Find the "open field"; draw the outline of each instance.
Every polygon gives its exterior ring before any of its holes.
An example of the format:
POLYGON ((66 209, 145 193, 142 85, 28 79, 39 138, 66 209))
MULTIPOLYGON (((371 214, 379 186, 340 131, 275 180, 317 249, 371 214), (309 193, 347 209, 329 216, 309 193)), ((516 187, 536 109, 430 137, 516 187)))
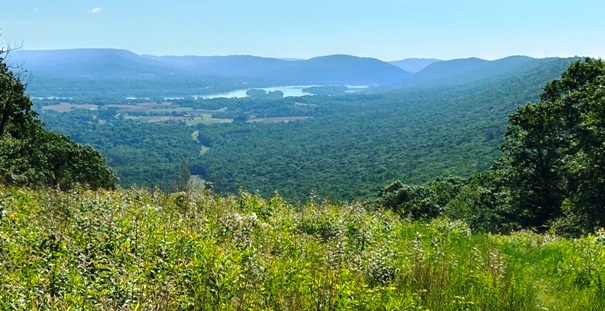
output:
POLYGON ((277 197, 267 200, 245 193, 230 197, 215 196, 206 191, 182 192, 174 194, 142 190, 92 191, 76 190, 71 192, 37 191, 0 187, 0 256, 0 310, 149 310, 509 310, 604 310, 605 300, 602 285, 605 280, 605 232, 578 239, 564 239, 553 235, 518 232, 507 235, 473 234, 463 222, 437 219, 429 223, 416 223, 386 211, 368 209, 360 205, 334 205, 312 201, 304 205, 292 206, 277 197))
POLYGON ((229 123, 233 122, 233 119, 225 118, 215 118, 209 117, 211 118, 203 117, 194 117, 183 121, 188 125, 193 125, 200 124, 200 123, 209 125, 210 124, 216 124, 229 123))
MULTIPOLYGON (((208 152, 210 149, 209 147, 202 145, 201 144, 200 151, 200 156, 201 156, 208 152)), ((191 134, 193 140, 197 142, 198 140, 199 134, 200 136, 200 132, 198 129, 191 134)))
POLYGON ((94 110, 98 109, 98 106, 93 104, 77 104, 63 103, 59 103, 61 104, 52 105, 43 107, 43 110, 53 110, 59 112, 69 112, 75 109, 94 110))
POLYGON ((310 118, 311 117, 305 116, 294 116, 292 117, 284 117, 264 118, 257 118, 249 120, 247 121, 250 122, 273 123, 277 123, 293 121, 297 121, 306 120, 310 118))
POLYGON ((199 134, 200 136, 199 130, 194 131, 191 135, 193 140, 196 141, 198 140, 199 134))
POLYGON ((169 102, 156 103, 152 102, 132 104, 108 104, 104 105, 86 104, 75 104, 63 102, 58 104, 44 106, 42 110, 53 110, 59 112, 68 112, 77 109, 94 110, 106 108, 116 108, 119 112, 126 113, 130 112, 149 113, 183 113, 210 114, 224 111, 224 109, 213 110, 201 109, 196 109, 189 107, 185 107, 169 102))
POLYGON ((102 106, 90 104, 79 104, 63 103, 52 105, 44 106, 42 110, 52 110, 58 112, 69 112, 75 109, 96 110, 107 108, 113 108, 118 110, 118 112, 123 114, 125 119, 135 120, 152 123, 169 121, 184 122, 188 125, 193 125, 201 123, 206 124, 230 123, 234 119, 226 118, 213 118, 213 113, 224 112, 225 109, 210 110, 204 109, 196 109, 189 107, 183 107, 170 102, 155 103, 149 102, 150 103, 126 104, 109 104, 102 106))
POLYGON ((210 115, 188 116, 157 116, 159 115, 151 116, 132 116, 126 115, 124 119, 137 120, 143 122, 153 123, 170 121, 177 122, 183 122, 189 125, 193 125, 201 123, 206 124, 228 123, 232 122, 232 119, 220 118, 214 118, 210 115))

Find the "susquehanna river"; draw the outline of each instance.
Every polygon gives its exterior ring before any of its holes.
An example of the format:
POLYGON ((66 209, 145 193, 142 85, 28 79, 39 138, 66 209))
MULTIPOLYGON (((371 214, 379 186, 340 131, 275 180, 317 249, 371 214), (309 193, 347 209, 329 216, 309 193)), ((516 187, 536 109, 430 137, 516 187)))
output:
MULTIPOLYGON (((311 87, 315 85, 295 85, 293 86, 282 86, 278 87, 258 88, 253 89, 260 89, 264 90, 268 92, 276 91, 280 91, 284 93, 284 97, 297 97, 309 95, 313 95, 302 90, 305 88, 311 87)), ((246 92, 250 89, 238 89, 230 92, 213 94, 205 95, 196 95, 193 97, 200 98, 210 99, 215 98, 242 98, 247 97, 246 92)), ((369 86, 346 86, 350 89, 346 92, 352 92, 350 93, 358 92, 368 87, 369 86)))

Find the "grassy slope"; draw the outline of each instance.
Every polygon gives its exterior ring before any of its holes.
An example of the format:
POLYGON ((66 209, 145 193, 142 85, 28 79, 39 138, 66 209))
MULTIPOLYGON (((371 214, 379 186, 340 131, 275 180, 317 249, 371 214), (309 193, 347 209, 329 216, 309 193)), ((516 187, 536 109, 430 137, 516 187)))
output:
POLYGON ((0 187, 0 310, 35 310, 45 309, 204 310, 348 310, 546 310, 602 310, 605 306, 602 285, 605 281, 605 250, 603 234, 570 240, 524 232, 503 236, 471 234, 465 224, 440 219, 428 224, 410 223, 387 212, 366 210, 360 206, 335 206, 313 201, 303 206, 290 206, 277 197, 267 201, 245 193, 226 198, 203 193, 168 195, 164 193, 139 190, 97 191, 77 191, 70 193, 43 192, 0 187))

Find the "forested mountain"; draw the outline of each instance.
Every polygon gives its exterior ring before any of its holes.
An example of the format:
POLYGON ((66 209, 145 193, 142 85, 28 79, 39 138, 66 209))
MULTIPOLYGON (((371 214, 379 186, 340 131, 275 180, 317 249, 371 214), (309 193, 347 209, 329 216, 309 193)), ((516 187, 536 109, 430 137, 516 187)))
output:
POLYGON ((286 85, 291 84, 379 84, 403 80, 412 75, 397 67, 379 60, 370 58, 363 58, 346 55, 331 55, 313 58, 308 60, 290 61, 278 59, 249 56, 215 56, 211 57, 195 56, 164 56, 160 57, 146 56, 150 58, 171 64, 182 70, 188 70, 201 75, 211 75, 227 77, 243 77, 264 79, 276 84, 286 85))
POLYGON ((438 62, 434 62, 415 74, 409 79, 389 85, 383 88, 392 90, 411 87, 416 88, 420 87, 451 86, 462 85, 472 83, 481 83, 487 80, 494 80, 506 78, 517 78, 522 79, 534 76, 540 76, 542 72, 548 71, 559 62, 559 58, 551 58, 539 59, 523 56, 512 56, 501 59, 490 61, 477 58, 459 59, 438 62))
POLYGON ((136 78, 140 79, 161 76, 165 77, 175 74, 186 74, 186 70, 181 70, 163 62, 140 56, 127 50, 113 49, 73 49, 69 50, 15 50, 11 52, 7 60, 11 64, 20 66, 36 77, 71 78, 105 79, 110 78, 136 78))
POLYGON ((470 58, 466 59, 458 59, 431 64, 413 76, 415 81, 424 81, 447 80, 472 71, 489 62, 478 58, 470 58))
POLYGON ((96 78, 101 79, 114 78, 145 79, 167 77, 174 78, 221 77, 258 79, 274 85, 301 84, 378 84, 398 81, 409 77, 409 73, 393 65, 375 59, 341 55, 324 56, 302 61, 291 61, 251 56, 166 56, 160 57, 145 55, 138 55, 129 51, 112 49, 76 49, 72 50, 61 50, 13 51, 10 60, 12 64, 20 64, 34 76, 62 78, 96 78))
POLYGON ((346 55, 332 55, 330 56, 317 57, 305 61, 293 62, 289 62, 291 67, 280 70, 271 75, 283 80, 288 81, 306 84, 319 82, 319 84, 380 84, 404 80, 410 76, 411 74, 397 67, 373 58, 362 58, 346 55))
POLYGON ((443 61, 432 59, 411 59, 390 63, 370 58, 363 58, 346 55, 333 55, 293 61, 244 55, 224 56, 162 56, 138 55, 129 51, 112 49, 77 49, 73 50, 25 51, 13 51, 8 59, 10 63, 19 65, 30 73, 29 93, 33 96, 45 97, 49 96, 74 98, 82 100, 95 100, 109 95, 104 89, 110 90, 114 99, 129 97, 178 97, 217 93, 238 89, 284 85, 373 85, 369 92, 381 92, 407 88, 451 86, 497 79, 506 77, 531 78, 534 72, 548 69, 558 59, 537 59, 521 56, 514 56, 498 60, 490 61, 474 58, 443 61), (414 73, 400 69, 407 68, 414 73))
POLYGON ((179 69, 202 75, 211 76, 234 77, 252 77, 257 78, 266 76, 268 72, 278 70, 289 66, 291 62, 279 59, 260 57, 245 55, 217 56, 159 56, 143 55, 146 57, 175 67, 179 69))

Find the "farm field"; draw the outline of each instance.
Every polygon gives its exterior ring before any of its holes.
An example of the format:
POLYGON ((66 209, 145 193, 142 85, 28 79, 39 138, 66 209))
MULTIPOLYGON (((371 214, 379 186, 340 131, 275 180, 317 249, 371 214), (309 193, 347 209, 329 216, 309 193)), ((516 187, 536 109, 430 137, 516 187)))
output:
MULTIPOLYGON (((62 102, 62 103, 44 106, 42 111, 53 111, 63 113, 67 113, 76 110, 84 110, 93 111, 110 108, 116 109, 116 112, 124 115, 124 119, 150 123, 165 122, 171 121, 176 122, 183 122, 188 125, 207 124, 216 124, 229 123, 233 122, 233 118, 214 117, 213 114, 226 112, 228 108, 223 108, 215 110, 203 109, 197 109, 190 107, 186 107, 170 102, 166 102, 156 103, 152 102, 131 104, 109 104, 105 105, 85 104, 78 104, 62 102)), ((271 117, 251 118, 247 122, 272 123, 276 123, 307 120, 310 116, 290 116, 286 117, 271 117)), ((304 104, 297 103, 296 105, 300 106, 304 104)))
POLYGON ((82 110, 95 111, 101 109, 114 108, 118 114, 123 114, 125 119, 151 123, 172 121, 177 122, 184 122, 189 125, 202 124, 230 123, 234 120, 227 118, 214 118, 212 114, 225 111, 225 109, 212 110, 198 109, 194 109, 190 107, 185 107, 169 102, 163 102, 159 103, 151 102, 131 104, 109 104, 105 105, 85 104, 76 104, 63 102, 58 104, 43 106, 42 111, 54 111, 62 113, 77 110, 82 110))
POLYGON ((301 121, 309 119, 311 117, 306 116, 298 117, 294 116, 296 117, 284 117, 264 118, 257 118, 249 120, 247 121, 250 122, 273 123, 277 123, 293 121, 301 121))
POLYGON ((58 112, 70 112, 75 109, 91 110, 95 110, 98 109, 98 105, 90 104, 78 104, 62 103, 58 103, 60 104, 51 105, 44 107, 43 110, 52 110, 58 112))

